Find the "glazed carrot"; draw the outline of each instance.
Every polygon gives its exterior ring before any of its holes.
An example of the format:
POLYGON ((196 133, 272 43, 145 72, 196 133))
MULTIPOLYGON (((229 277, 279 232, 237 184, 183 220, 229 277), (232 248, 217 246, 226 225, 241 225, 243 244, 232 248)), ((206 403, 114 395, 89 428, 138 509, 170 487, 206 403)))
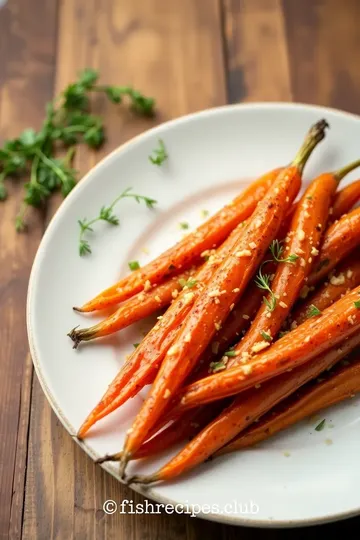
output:
POLYGON ((251 389, 241 394, 214 420, 197 435, 172 459, 158 471, 149 476, 137 476, 129 479, 129 483, 149 483, 171 479, 187 471, 204 461, 229 442, 247 427, 277 404, 289 396, 301 386, 311 380, 343 358, 360 343, 360 335, 355 335, 352 339, 342 344, 340 349, 337 347, 317 357, 312 361, 297 368, 291 372, 287 372, 265 383, 259 389, 251 389))
MULTIPOLYGON (((326 282, 324 283, 302 302, 291 315, 291 319, 298 325, 305 321, 314 306, 321 312, 340 298, 340 297, 359 285, 360 285, 360 250, 357 250, 346 258, 340 266, 333 271, 326 282)), ((306 287, 303 294, 307 293, 308 287, 306 287)))
POLYGON ((222 209, 186 237, 145 266, 135 271, 101 293, 77 310, 83 312, 98 310, 123 301, 144 289, 146 283, 153 285, 160 282, 167 276, 173 273, 178 273, 190 265, 205 251, 221 244, 237 225, 251 216, 257 204, 264 196, 276 178, 281 169, 278 168, 262 176, 254 182, 229 204, 222 209))
POLYGON ((360 179, 353 182, 341 190, 335 195, 331 216, 331 220, 335 220, 340 219, 343 215, 351 210, 356 203, 360 201, 360 179))
POLYGON ((136 393, 155 376, 157 369, 181 328, 183 322, 199 294, 221 262, 230 251, 243 232, 243 228, 240 223, 232 232, 222 245, 199 270, 192 281, 192 289, 187 284, 160 320, 149 332, 121 369, 98 404, 91 412, 85 420, 79 430, 78 437, 83 438, 92 425, 116 409, 136 393))
POLYGON ((290 166, 281 172, 266 195, 259 203, 233 250, 220 266, 205 289, 196 301, 172 347, 168 351, 161 365, 159 372, 143 405, 126 437, 120 467, 121 474, 123 474, 127 462, 144 441, 148 432, 157 421, 171 398, 191 371, 202 353, 231 310, 234 303, 239 300, 256 268, 260 262, 269 244, 278 232, 281 222, 300 188, 302 169, 315 146, 323 139, 327 125, 326 121, 321 121, 311 129, 301 149, 290 166))
POLYGON ((325 236, 321 251, 314 264, 314 270, 311 274, 306 285, 312 286, 319 282, 328 275, 333 268, 354 249, 360 244, 360 207, 356 209, 345 215, 339 220, 330 226, 325 236))
MULTIPOLYGON (((180 420, 175 421, 160 432, 143 443, 143 444, 134 455, 133 458, 135 460, 155 455, 169 448, 179 442, 186 440, 190 440, 204 427, 211 421, 212 421, 224 406, 222 402, 213 407, 200 408, 196 411, 187 411, 180 420)), ((108 454, 96 461, 96 463, 103 463, 109 461, 121 461, 122 451, 114 454, 108 454)))
POLYGON ((356 349, 350 362, 345 361, 343 365, 336 366, 331 372, 326 372, 321 375, 320 380, 315 380, 308 383, 297 392, 282 402, 268 413, 257 423, 252 425, 243 433, 215 454, 220 455, 246 448, 263 441, 303 419, 317 413, 323 409, 352 397, 360 391, 360 352, 356 349))
POLYGON ((239 364, 244 355, 255 354, 261 350, 268 347, 277 335, 298 297, 299 293, 311 271, 315 256, 319 254, 319 246, 328 218, 329 210, 339 181, 353 168, 359 166, 360 162, 358 161, 334 173, 324 173, 311 182, 297 205, 285 242, 284 247, 278 242, 274 242, 272 246, 272 254, 276 260, 280 261, 272 283, 269 275, 264 274, 260 268, 257 281, 259 287, 269 291, 254 319, 249 330, 234 349, 235 356, 229 359, 227 367, 239 364))
POLYGON ((236 394, 282 373, 288 369, 292 369, 308 361, 359 331, 360 323, 360 309, 358 308, 360 300, 360 287, 357 287, 323 312, 320 316, 312 317, 277 341, 270 349, 252 357, 245 365, 239 365, 203 379, 184 388, 178 395, 171 410, 171 415, 180 415, 184 410, 236 394))
POLYGON ((179 291, 183 288, 183 284, 191 281, 191 274, 195 273, 196 269, 186 271, 177 276, 174 276, 163 283, 151 289, 147 292, 143 291, 124 301, 114 313, 104 320, 88 328, 74 328, 68 335, 74 342, 75 349, 81 341, 87 341, 106 336, 125 328, 134 323, 147 317, 160 309, 168 306, 173 299, 177 297, 179 291))

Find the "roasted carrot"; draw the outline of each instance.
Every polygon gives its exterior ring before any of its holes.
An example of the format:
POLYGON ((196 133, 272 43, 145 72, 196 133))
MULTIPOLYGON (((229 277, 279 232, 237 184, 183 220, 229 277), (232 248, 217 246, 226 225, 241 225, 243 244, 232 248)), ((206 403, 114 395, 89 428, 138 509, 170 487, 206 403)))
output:
POLYGON ((215 455, 220 455, 246 448, 263 441, 303 419, 312 415, 330 406, 352 397, 360 391, 360 351, 356 350, 349 360, 339 365, 329 372, 324 372, 318 380, 313 380, 305 385, 298 391, 282 402, 268 413, 257 423, 252 425, 238 437, 218 451, 215 455))
POLYGON ((222 209, 186 237, 145 266, 135 271, 101 293, 77 310, 83 312, 98 310, 123 301, 144 289, 145 284, 158 284, 167 276, 181 271, 192 264, 203 252, 221 244, 237 225, 251 216, 258 203, 264 196, 278 175, 281 169, 278 168, 262 176, 254 182, 229 204, 222 209))
POLYGON ((123 474, 127 462, 140 446, 151 428, 157 421, 171 398, 191 371, 202 353, 231 310, 231 306, 238 300, 243 293, 253 273, 260 262, 269 244, 278 232, 281 222, 300 188, 302 169, 315 146, 323 139, 327 125, 326 121, 320 121, 311 129, 301 149, 290 166, 281 171, 266 195, 258 204, 233 251, 220 266, 201 295, 197 299, 172 347, 168 351, 162 363, 158 374, 143 405, 126 437, 120 467, 121 474, 123 474))
POLYGON ((360 207, 345 215, 330 226, 324 238, 324 242, 319 255, 314 262, 314 269, 308 280, 307 285, 312 286, 318 283, 329 274, 330 271, 354 249, 359 245, 360 233, 360 207))
POLYGON ((332 209, 331 216, 330 216, 332 221, 339 219, 346 213, 350 211, 356 203, 360 201, 360 179, 353 182, 336 193, 332 209))
POLYGON ((321 312, 340 298, 340 297, 359 285, 360 285, 360 250, 356 250, 347 257, 340 266, 335 269, 324 283, 310 295, 308 295, 309 289, 306 285, 302 293, 306 300, 301 302, 294 312, 290 315, 293 322, 298 325, 305 321, 313 310, 313 306, 321 312))
POLYGON ((360 343, 360 335, 357 334, 340 346, 324 353, 310 362, 295 369, 291 372, 287 372, 265 383, 259 389, 251 389, 239 395, 230 406, 226 409, 197 435, 172 459, 158 471, 149 476, 136 476, 129 480, 129 483, 149 483, 171 479, 187 471, 204 461, 229 442, 247 427, 277 404, 289 396, 301 386, 311 380, 343 358, 360 343))
POLYGON ((282 373, 288 369, 292 369, 308 361, 359 331, 360 323, 360 309, 358 308, 360 300, 360 287, 357 287, 328 308, 319 316, 309 318, 302 324, 292 331, 286 334, 269 349, 253 357, 244 365, 240 365, 210 376, 192 384, 180 391, 172 408, 172 415, 180 415, 184 410, 233 395, 282 373))
POLYGON ((123 302, 114 313, 104 320, 88 328, 75 328, 68 334, 74 343, 75 349, 81 341, 87 341, 106 336, 125 328, 134 323, 147 317, 162 308, 167 307, 178 294, 185 284, 192 281, 190 276, 196 272, 196 269, 186 271, 177 276, 173 276, 163 283, 151 289, 147 292, 143 291, 123 302))
MULTIPOLYGON (((160 432, 148 439, 143 444, 134 455, 133 458, 135 460, 155 455, 169 448, 179 442, 186 440, 191 440, 204 427, 212 420, 213 420, 224 406, 222 402, 213 407, 200 408, 196 411, 188 411, 182 416, 181 420, 176 420, 160 432)), ((114 454, 108 454, 97 460, 97 463, 103 463, 109 461, 121 461, 122 451, 114 454)))
POLYGON ((85 420, 79 430, 78 437, 83 438, 90 427, 116 409, 128 399, 137 393, 155 374, 160 363, 179 332, 183 322, 199 294, 223 259, 230 251, 244 230, 241 223, 232 232, 215 254, 211 255, 208 260, 199 270, 190 284, 186 285, 160 320, 149 332, 121 369, 98 404, 91 412, 85 420))
POLYGON ((315 256, 319 254, 319 246, 328 218, 329 210, 339 181, 354 168, 360 165, 359 160, 334 173, 324 173, 311 182, 297 205, 284 245, 275 241, 271 247, 272 255, 279 263, 272 283, 269 275, 264 274, 260 269, 257 279, 257 283, 259 287, 269 292, 254 319, 249 330, 235 348, 233 357, 229 359, 227 367, 239 364, 244 355, 254 354, 269 346, 276 337, 297 299, 300 291, 311 271, 315 256))

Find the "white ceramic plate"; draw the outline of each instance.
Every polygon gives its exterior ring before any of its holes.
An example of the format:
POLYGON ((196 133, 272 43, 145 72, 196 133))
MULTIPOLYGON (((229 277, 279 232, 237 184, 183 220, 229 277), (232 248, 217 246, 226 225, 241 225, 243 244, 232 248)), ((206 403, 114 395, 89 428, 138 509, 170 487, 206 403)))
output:
MULTIPOLYGON (((325 140, 314 153, 305 172, 305 181, 323 170, 333 170, 359 157, 360 121, 358 117, 330 109, 290 104, 253 104, 231 106, 202 112, 169 122, 147 132, 116 150, 90 172, 63 203, 46 231, 35 260, 30 280, 27 310, 28 335, 35 369, 48 399, 65 427, 73 434, 92 407, 96 404, 144 329, 142 323, 113 338, 74 349, 66 334, 73 326, 91 321, 71 311, 72 306, 83 303, 127 272, 127 262, 136 258, 144 264, 182 236, 179 221, 188 221, 193 227, 201 222, 201 209, 215 211, 242 189, 251 179, 276 166, 288 163, 294 155, 310 125, 322 117, 327 119, 331 127, 325 140), (132 187, 136 192, 156 198, 160 202, 154 212, 129 200, 123 201, 116 210, 121 220, 120 228, 101 224, 90 238, 93 255, 80 259, 77 246, 79 218, 96 216, 101 206, 108 204, 126 187, 132 187), (160 137, 165 141, 169 156, 168 162, 159 168, 149 162, 148 157, 160 137)), ((359 399, 354 399, 320 414, 334 427, 315 432, 316 420, 305 422, 254 449, 217 459, 174 481, 142 492, 158 502, 195 506, 196 513, 202 506, 201 517, 234 524, 269 527, 303 525, 325 522, 358 514, 360 507, 360 470, 358 460, 360 450, 359 399)), ((121 449, 124 435, 141 403, 140 396, 95 426, 82 447, 93 458, 121 449)), ((136 467, 142 471, 152 470, 169 457, 168 453, 156 461, 136 467)), ((107 470, 116 477, 118 467, 106 464, 107 470)), ((344 183, 356 177, 355 171, 344 183)))

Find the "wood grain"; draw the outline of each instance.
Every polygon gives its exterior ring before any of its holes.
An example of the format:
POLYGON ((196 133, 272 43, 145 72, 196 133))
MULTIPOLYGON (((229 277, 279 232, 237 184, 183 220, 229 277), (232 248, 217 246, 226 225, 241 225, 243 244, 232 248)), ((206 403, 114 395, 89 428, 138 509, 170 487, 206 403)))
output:
MULTIPOLYGON (((119 84, 131 83, 147 95, 154 95, 158 103, 158 114, 154 120, 145 120, 135 116, 125 108, 115 106, 100 98, 94 104, 95 112, 105 117, 109 140, 100 153, 96 154, 81 149, 76 159, 76 165, 83 174, 103 155, 124 141, 157 123, 190 112, 225 103, 226 93, 222 52, 219 3, 215 0, 196 3, 189 0, 179 3, 175 0, 165 2, 161 0, 103 1, 100 10, 99 3, 93 0, 66 0, 61 3, 59 15, 56 81, 56 92, 72 80, 80 69, 90 66, 100 70, 103 81, 119 84)), ((105 538, 164 539, 169 537, 169 530, 173 539, 198 537, 199 523, 186 516, 116 514, 107 517, 102 510, 104 500, 111 499, 119 502, 126 499, 139 503, 143 498, 116 481, 92 462, 72 440, 51 411, 36 378, 34 378, 30 426, 29 451, 23 531, 23 539, 98 539, 105 538)), ((205 525, 209 540, 221 537, 222 525, 205 525)))
POLYGON ((291 101, 292 97, 288 55, 282 6, 280 0, 224 0, 224 21, 228 75, 228 97, 230 102, 245 101, 291 101))
MULTIPOLYGON (((25 322, 25 306, 28 276, 37 245, 43 232, 43 216, 35 212, 29 221, 31 235, 19 235, 15 232, 14 223, 22 198, 21 186, 9 182, 9 199, 0 208, 0 332, 1 354, 0 399, 0 534, 2 538, 18 538, 21 533, 21 527, 26 461, 29 409, 31 390, 32 370, 27 351, 27 340, 25 322)), ((1 83, 0 106, 0 129, 2 139, 17 136, 21 130, 29 126, 38 127, 43 117, 44 103, 51 97, 55 55, 56 1, 35 0, 30 3, 26 0, 14 0, 0 10, 0 77, 1 83), (33 17, 34 11, 42 12, 42 17, 33 17)))
MULTIPOLYGON (((356 0, 199 0, 102 0, 9 0, 5 8, 0 8, 0 134, 2 139, 17 135, 25 126, 38 126, 43 116, 43 105, 85 66, 99 68, 104 81, 111 83, 130 83, 158 100, 158 113, 154 121, 137 118, 125 108, 117 107, 100 98, 93 103, 95 112, 105 116, 110 140, 98 155, 81 148, 76 157, 76 166, 83 175, 97 160, 118 145, 155 124, 177 116, 230 101, 296 100, 334 106, 359 113, 360 72, 358 66, 360 3, 356 0)), ((31 234, 19 237, 11 226, 22 198, 18 187, 10 186, 10 200, 0 207, 0 365, 2 373, 0 386, 0 537, 44 540, 122 538, 137 540, 198 539, 283 539, 318 538, 319 528, 261 531, 225 526, 184 516, 118 514, 106 516, 101 508, 105 499, 143 502, 143 498, 117 482, 95 465, 73 441, 52 412, 32 370, 26 339, 24 308, 29 270, 41 233, 62 199, 55 197, 46 216, 34 212, 30 217, 31 234)), ((323 527, 321 533, 337 532, 352 537, 360 519, 356 519, 323 527)))
POLYGON ((356 113, 360 112, 359 90, 360 86, 360 72, 357 66, 357 55, 360 45, 359 21, 360 17, 360 3, 356 0, 347 0, 340 2, 336 0, 318 0, 303 2, 295 0, 283 0, 286 21, 287 35, 291 60, 291 76, 293 88, 294 99, 299 101, 333 106, 356 113))

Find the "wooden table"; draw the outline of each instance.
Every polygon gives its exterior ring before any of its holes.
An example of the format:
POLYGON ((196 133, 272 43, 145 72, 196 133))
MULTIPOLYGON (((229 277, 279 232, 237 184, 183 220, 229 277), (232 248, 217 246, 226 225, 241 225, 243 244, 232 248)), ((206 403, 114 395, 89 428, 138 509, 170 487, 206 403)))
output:
MULTIPOLYGON (((159 113, 154 121, 139 119, 126 112, 114 112, 114 106, 103 101, 97 103, 98 113, 106 117, 109 141, 100 153, 94 154, 80 150, 76 165, 82 173, 89 170, 95 162, 115 147, 154 124, 194 111, 238 101, 296 101, 322 104, 360 113, 360 72, 358 56, 360 45, 360 0, 146 0, 9 0, 0 11, 0 132, 2 138, 12 137, 28 126, 40 127, 45 104, 85 66, 99 68, 104 81, 118 84, 130 82, 147 94, 156 97, 159 113)), ((230 527, 178 515, 105 515, 101 506, 106 499, 142 501, 142 497, 117 482, 93 463, 72 440, 52 412, 34 375, 28 350, 24 310, 29 273, 34 255, 46 224, 60 202, 56 197, 47 211, 32 214, 29 235, 17 235, 12 224, 21 200, 21 190, 12 185, 9 201, 0 206, 0 367, 0 537, 49 540, 120 538, 129 539, 198 539, 303 538, 304 531, 261 531, 230 527)), ((330 530, 351 535, 359 520, 350 521, 306 531, 306 535, 327 534, 330 530)))

